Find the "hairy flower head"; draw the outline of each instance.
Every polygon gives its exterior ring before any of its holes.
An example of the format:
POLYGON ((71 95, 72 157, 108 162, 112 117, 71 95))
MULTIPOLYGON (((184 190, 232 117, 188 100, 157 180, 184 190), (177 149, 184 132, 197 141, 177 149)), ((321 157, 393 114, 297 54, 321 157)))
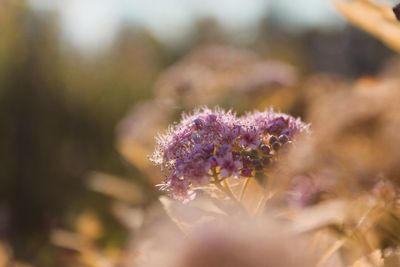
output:
POLYGON ((308 131, 308 126, 299 120, 285 114, 276 113, 271 110, 250 113, 242 117, 238 117, 230 111, 215 109, 202 108, 189 115, 183 115, 182 120, 173 126, 163 135, 159 136, 156 149, 152 157, 153 162, 160 165, 166 176, 161 188, 169 192, 172 197, 184 201, 194 198, 196 187, 218 182, 229 177, 252 177, 257 172, 264 171, 281 148, 293 142, 297 134, 308 131))

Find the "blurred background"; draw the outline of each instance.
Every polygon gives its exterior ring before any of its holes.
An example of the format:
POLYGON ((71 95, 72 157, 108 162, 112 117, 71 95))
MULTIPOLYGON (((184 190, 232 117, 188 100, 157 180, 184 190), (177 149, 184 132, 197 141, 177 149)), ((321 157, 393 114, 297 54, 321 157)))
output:
POLYGON ((303 115, 302 102, 292 99, 299 82, 310 75, 327 73, 341 80, 374 75, 393 59, 394 53, 369 35, 348 25, 336 12, 329 1, 313 0, 252 0, 220 0, 216 1, 188 0, 25 0, 0 0, 0 108, 0 239, 16 259, 40 266, 64 266, 66 254, 50 242, 51 233, 58 228, 71 229, 82 215, 95 216, 105 230, 98 241, 104 248, 122 245, 126 240, 126 229, 109 211, 109 197, 98 193, 108 186, 96 183, 97 179, 117 177, 121 180, 141 184, 140 190, 146 197, 138 205, 147 206, 158 196, 153 186, 158 178, 148 179, 149 164, 147 160, 155 134, 182 111, 202 104, 219 105, 241 111, 275 104, 283 111, 289 111, 294 115, 303 115), (256 103, 259 87, 292 88, 277 99, 256 103), (232 88, 236 97, 215 97, 216 88, 232 88), (194 94, 184 93, 196 87, 208 88, 194 94), (151 128, 154 117, 160 127, 151 128), (169 115, 168 119, 160 118, 160 112, 169 115), (214 82, 202 84, 205 80, 214 82))

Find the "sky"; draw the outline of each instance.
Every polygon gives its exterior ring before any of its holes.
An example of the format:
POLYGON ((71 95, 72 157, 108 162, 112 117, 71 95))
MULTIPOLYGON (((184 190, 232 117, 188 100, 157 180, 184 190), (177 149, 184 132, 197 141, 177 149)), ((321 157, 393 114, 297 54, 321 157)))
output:
POLYGON ((229 32, 253 32, 258 22, 267 12, 271 12, 290 28, 296 30, 301 30, 308 27, 326 26, 331 27, 339 27, 342 22, 331 5, 329 0, 28 0, 35 10, 55 10, 60 16, 63 37, 73 45, 79 48, 89 50, 106 47, 111 43, 119 28, 124 23, 129 23, 146 29, 162 42, 173 45, 188 39, 193 29, 195 20, 204 17, 213 17, 229 32))

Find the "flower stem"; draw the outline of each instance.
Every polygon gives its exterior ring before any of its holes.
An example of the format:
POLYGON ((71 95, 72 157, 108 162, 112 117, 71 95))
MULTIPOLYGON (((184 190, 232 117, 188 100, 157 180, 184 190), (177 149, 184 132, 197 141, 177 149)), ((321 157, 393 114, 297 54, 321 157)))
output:
POLYGON ((229 185, 227 184, 225 180, 218 180, 214 182, 214 183, 218 189, 219 189, 223 192, 232 200, 238 204, 242 205, 241 204, 230 189, 229 185))
POLYGON ((239 201, 242 201, 245 194, 245 193, 250 181, 250 178, 246 178, 245 180, 239 196, 239 201))
POLYGON ((218 175, 215 171, 213 174, 213 183, 219 190, 223 192, 233 201, 240 207, 244 210, 245 210, 240 200, 235 196, 226 180, 227 179, 218 179, 218 175))

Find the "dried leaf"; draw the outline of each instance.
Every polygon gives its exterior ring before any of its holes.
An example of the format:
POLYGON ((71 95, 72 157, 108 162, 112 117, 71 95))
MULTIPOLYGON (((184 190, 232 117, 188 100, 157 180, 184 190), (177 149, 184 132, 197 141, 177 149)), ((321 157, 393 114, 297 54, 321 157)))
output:
POLYGON ((89 187, 93 190, 115 198, 115 199, 134 204, 140 203, 144 197, 141 189, 137 185, 122 178, 117 176, 99 172, 93 172, 89 177, 88 181, 89 187))
POLYGON ((83 212, 78 218, 76 222, 76 230, 79 236, 89 240, 94 240, 98 238, 102 235, 103 230, 101 224, 99 220, 95 214, 90 212, 83 212))
POLYGON ((60 247, 77 251, 82 251, 82 247, 83 247, 82 243, 77 234, 67 231, 59 229, 52 231, 50 239, 52 244, 53 244, 60 247))
POLYGON ((399 52, 400 52, 400 25, 390 6, 369 0, 355 0, 351 1, 333 0, 337 10, 352 23, 379 39, 391 48, 399 52))

